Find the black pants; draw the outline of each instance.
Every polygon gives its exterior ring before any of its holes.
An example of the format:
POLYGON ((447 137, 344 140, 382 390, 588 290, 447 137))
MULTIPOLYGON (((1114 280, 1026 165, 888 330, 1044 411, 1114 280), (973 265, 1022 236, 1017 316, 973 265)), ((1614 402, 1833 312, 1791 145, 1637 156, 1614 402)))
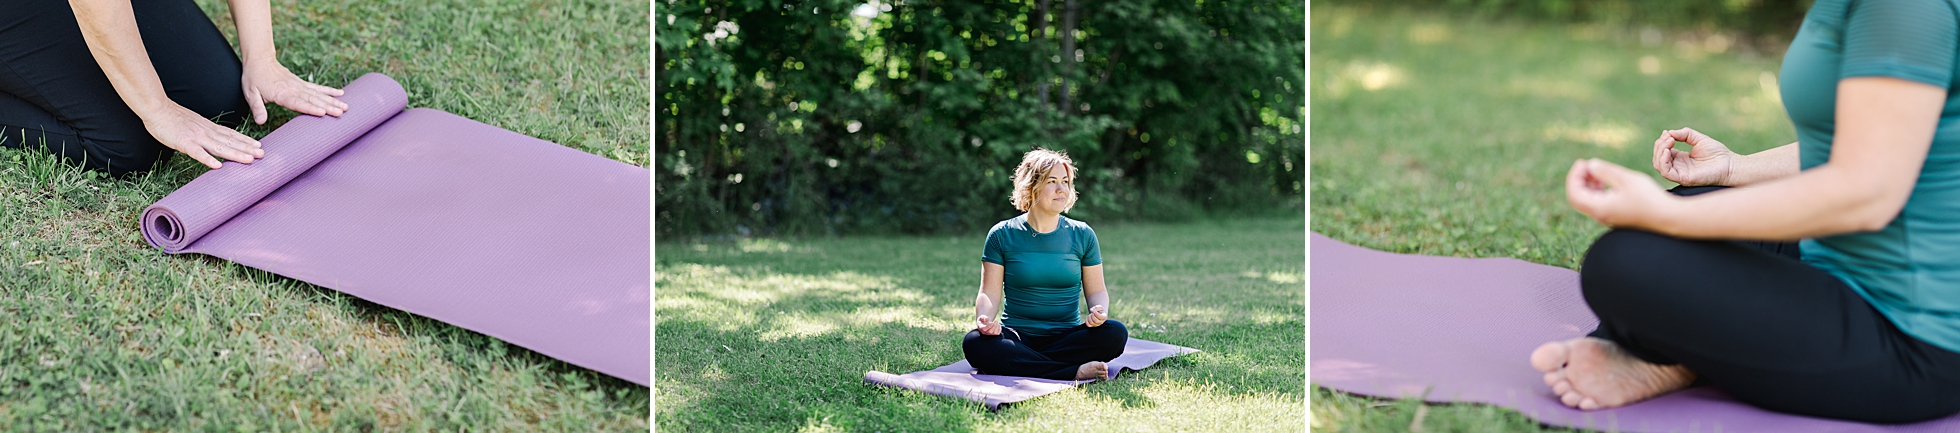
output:
MULTIPOLYGON (((1928 344, 1902 332, 1841 280, 1801 261, 1796 243, 1684 240, 1636 230, 1612 230, 1595 242, 1585 256, 1581 276, 1584 298, 1602 322, 1592 336, 1614 341, 1636 357, 1654 364, 1682 364, 1699 376, 1698 382, 1715 385, 1741 400, 1766 409, 1803 415, 1882 423, 1898 423, 1929 420, 1960 412, 1960 354, 1928 344)), ((1676 188, 1675 194, 1694 195, 1720 188, 1676 188)))
POLYGON ((1043 378, 1059 380, 1074 380, 1081 364, 1093 361, 1107 362, 1121 355, 1128 341, 1127 329, 1117 320, 1109 320, 1097 327, 1079 325, 1052 336, 1026 336, 1004 325, 1000 335, 985 335, 976 330, 967 332, 962 345, 964 354, 971 365, 984 374, 1043 378))
MULTIPOLYGON (((0 17, 0 145, 17 148, 42 146, 75 164, 116 175, 148 169, 173 152, 150 135, 140 119, 119 96, 86 45, 74 14, 66 0, 7 0, 0 17)), ((241 82, 242 64, 214 23, 190 0, 137 0, 131 2, 144 46, 170 99, 200 115, 226 123, 240 122, 246 109, 241 82)))

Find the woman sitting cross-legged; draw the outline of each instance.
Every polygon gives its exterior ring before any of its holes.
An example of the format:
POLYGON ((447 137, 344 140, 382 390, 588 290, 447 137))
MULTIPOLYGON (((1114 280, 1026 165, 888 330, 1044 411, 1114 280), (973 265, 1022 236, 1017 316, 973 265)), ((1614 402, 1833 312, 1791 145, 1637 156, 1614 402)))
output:
POLYGON ((1013 204, 1027 213, 995 224, 988 235, 983 253, 983 281, 976 301, 977 327, 965 335, 962 347, 968 362, 983 374, 1034 377, 1061 380, 1095 380, 1107 376, 1107 362, 1122 354, 1129 337, 1122 323, 1108 318, 1109 295, 1104 283, 1102 261, 1096 234, 1087 224, 1060 216, 1074 205, 1075 168, 1065 154, 1042 149, 1028 152, 1014 174, 1013 204), (1085 298, 1089 307, 1087 316, 1081 315, 1079 308, 1085 298))
POLYGON ((1758 408, 1809 416, 1886 423, 1921 422, 1960 413, 1960 92, 1960 13, 1948 2, 1821 0, 1812 7, 1784 58, 1780 82, 1782 99, 1799 142, 1750 155, 1737 155, 1712 137, 1687 129, 1665 131, 1654 143, 1652 165, 1665 177, 1686 186, 1668 194, 1645 174, 1598 160, 1577 161, 1567 175, 1567 198, 1575 209, 1612 228, 1588 249, 1581 272, 1582 292, 1601 325, 1588 337, 1546 343, 1530 354, 1530 363, 1564 404, 1586 410, 1628 405, 1705 381, 1758 408), (1677 141, 1693 145, 1688 152, 1672 149, 1677 141))

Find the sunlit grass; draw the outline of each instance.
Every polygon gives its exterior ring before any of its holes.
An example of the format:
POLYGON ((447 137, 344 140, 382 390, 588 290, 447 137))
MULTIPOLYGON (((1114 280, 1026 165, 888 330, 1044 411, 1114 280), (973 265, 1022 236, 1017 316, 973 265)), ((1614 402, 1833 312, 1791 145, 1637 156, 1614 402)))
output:
POLYGON ((861 376, 868 370, 902 373, 935 368, 961 359, 958 340, 970 326, 984 227, 963 237, 740 240, 736 242, 671 242, 658 244, 656 275, 658 428, 664 431, 1298 431, 1305 415, 1302 405, 1303 230, 1298 220, 1227 220, 1203 224, 1098 226, 1115 318, 1128 324, 1134 337, 1193 347, 1206 352, 1169 359, 1140 373, 1035 399, 995 413, 971 402, 865 385, 861 376))
MULTIPOLYGON (((1753 152, 1795 141, 1774 89, 1781 54, 1752 52, 1722 33, 1603 26, 1483 21, 1383 7, 1315 7, 1312 11, 1311 230, 1351 244, 1393 252, 1466 257, 1508 257, 1576 269, 1585 247, 1605 229, 1567 207, 1562 178, 1574 159, 1597 157, 1650 173, 1650 146, 1661 130, 1689 126, 1716 137, 1740 152, 1753 152)), ((1425 431, 1514 431, 1540 428, 1515 412, 1481 405, 1432 405, 1358 397, 1315 387, 1311 407, 1316 431, 1408 431, 1420 408, 1425 431)))

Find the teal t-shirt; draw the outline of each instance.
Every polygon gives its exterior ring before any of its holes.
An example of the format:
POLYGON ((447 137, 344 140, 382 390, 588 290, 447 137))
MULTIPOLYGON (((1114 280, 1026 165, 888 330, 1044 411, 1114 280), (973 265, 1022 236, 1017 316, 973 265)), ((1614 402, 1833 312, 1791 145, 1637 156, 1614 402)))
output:
POLYGON ((1080 307, 1082 296, 1082 267, 1102 264, 1097 237, 1087 224, 1060 216, 1056 229, 1048 233, 1040 233, 1033 229, 1024 214, 998 223, 988 233, 982 257, 983 261, 1004 266, 1004 305, 1001 315, 1002 324, 1026 335, 1049 336, 1081 324, 1080 307))
MULTIPOLYGON (((1960 98, 1949 92, 1926 160, 1909 199, 1899 215, 1880 231, 1844 234, 1801 241, 1803 260, 1838 276, 1907 334, 1949 350, 1960 351, 1960 98)), ((1780 83, 1782 100, 1797 132, 1803 170, 1827 163, 1833 145, 1837 86, 1843 78, 1866 76, 1894 77, 1950 89, 1956 88, 1956 51, 1960 49, 1960 7, 1951 1, 1818 0, 1808 12, 1782 63, 1780 83)))

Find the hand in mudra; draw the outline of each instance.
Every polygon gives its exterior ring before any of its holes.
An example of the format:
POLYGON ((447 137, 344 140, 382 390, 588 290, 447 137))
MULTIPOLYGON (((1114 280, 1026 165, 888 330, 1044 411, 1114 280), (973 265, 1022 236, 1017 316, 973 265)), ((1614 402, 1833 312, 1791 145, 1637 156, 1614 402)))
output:
POLYGON ((1737 155, 1722 143, 1689 127, 1676 130, 1667 130, 1654 142, 1653 167, 1665 178, 1685 186, 1726 185, 1737 155), (1693 147, 1689 152, 1671 148, 1676 142, 1685 142, 1693 147))
POLYGON ((1098 327, 1108 320, 1107 310, 1105 306, 1101 305, 1095 305, 1090 308, 1090 314, 1085 317, 1084 324, 1089 327, 1098 327))
POLYGON ((982 335, 1000 335, 1002 326, 999 322, 993 320, 990 316, 978 316, 976 329, 980 331, 982 335))

